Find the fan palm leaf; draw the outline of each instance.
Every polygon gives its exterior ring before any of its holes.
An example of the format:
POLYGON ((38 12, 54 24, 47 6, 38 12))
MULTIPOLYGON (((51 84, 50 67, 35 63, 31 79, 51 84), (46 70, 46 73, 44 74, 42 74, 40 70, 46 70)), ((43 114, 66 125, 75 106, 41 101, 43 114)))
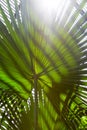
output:
POLYGON ((57 17, 57 13, 56 11, 53 20, 48 15, 48 22, 45 18, 46 16, 43 17, 43 9, 41 13, 39 12, 35 6, 34 2, 26 0, 26 1, 21 0, 21 7, 18 3, 20 2, 17 0, 13 1, 5 0, 7 12, 4 9, 4 5, 2 0, 1 2, 0 11, 1 15, 0 28, 0 81, 1 102, 0 100, 1 108, 0 106, 1 116, 0 121, 1 125, 1 129, 5 129, 34 130, 58 130, 63 129, 65 130, 70 129, 72 130, 83 129, 83 130, 87 128, 87 80, 87 44, 86 33, 87 21, 86 23, 87 15, 87 9, 86 11, 87 4, 86 0, 78 1, 75 0, 71 1, 66 1, 70 3, 66 6, 68 7, 63 12, 61 9, 61 17, 57 17), (18 123, 14 120, 20 120, 18 123))

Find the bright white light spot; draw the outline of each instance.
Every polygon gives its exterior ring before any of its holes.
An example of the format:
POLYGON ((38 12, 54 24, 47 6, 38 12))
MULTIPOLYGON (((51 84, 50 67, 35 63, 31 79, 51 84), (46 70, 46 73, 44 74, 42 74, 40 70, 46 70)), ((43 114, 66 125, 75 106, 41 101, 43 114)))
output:
POLYGON ((34 9, 38 12, 39 16, 41 16, 42 19, 44 19, 49 22, 51 20, 56 20, 60 15, 61 17, 61 12, 65 13, 64 12, 64 10, 67 6, 68 8, 68 5, 70 1, 71 0, 35 0, 34 5, 34 9))
POLYGON ((51 12, 56 10, 57 8, 61 8, 61 6, 65 0, 60 1, 62 0, 42 0, 41 2, 38 0, 40 2, 40 6, 46 10, 47 13, 47 11, 51 13, 51 12))

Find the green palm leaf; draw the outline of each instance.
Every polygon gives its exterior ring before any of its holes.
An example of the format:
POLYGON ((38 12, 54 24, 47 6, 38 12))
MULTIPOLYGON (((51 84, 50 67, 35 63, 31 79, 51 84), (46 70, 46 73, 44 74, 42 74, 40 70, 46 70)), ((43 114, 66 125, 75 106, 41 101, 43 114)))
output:
POLYGON ((27 129, 34 130, 56 130, 65 129, 63 130, 72 129, 70 130, 79 129, 83 129, 83 130, 87 128, 87 85, 87 52, 86 33, 87 21, 86 23, 87 15, 87 11, 84 9, 87 4, 86 0, 82 0, 81 2, 75 1, 70 1, 70 3, 65 11, 61 11, 61 16, 55 20, 57 16, 57 11, 53 20, 48 16, 48 23, 43 17, 42 19, 43 14, 41 15, 36 8, 34 3, 30 0, 31 1, 21 1, 21 7, 18 5, 19 1, 17 0, 13 1, 14 5, 14 12, 12 6, 13 6, 9 0, 5 0, 7 11, 7 13, 4 9, 3 2, 1 2, 0 13, 1 13, 0 30, 0 85, 1 99, 0 104, 2 104, 0 109, 1 113, 1 129, 18 129, 22 130, 27 129), (6 117, 6 112, 8 108, 10 112, 9 116, 6 117), (6 103, 8 105, 3 113, 2 110, 6 103), (18 118, 17 120, 22 120, 18 124, 14 121, 18 118), (16 106, 13 100, 13 97, 16 102, 16 106), (14 105, 15 105, 15 110, 12 109, 14 105), (10 105, 13 105, 11 109, 10 105), (10 98, 11 94, 13 96, 10 98), (14 113, 17 112, 17 114, 14 113))

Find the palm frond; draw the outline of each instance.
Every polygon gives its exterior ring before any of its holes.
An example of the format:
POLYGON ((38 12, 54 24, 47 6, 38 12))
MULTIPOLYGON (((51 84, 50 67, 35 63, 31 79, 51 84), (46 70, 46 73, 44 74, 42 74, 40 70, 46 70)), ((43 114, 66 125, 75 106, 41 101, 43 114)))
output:
POLYGON ((86 129, 87 127, 87 79, 87 39, 86 35, 87 31, 86 29, 87 25, 87 0, 80 0, 67 0, 64 7, 68 7, 61 11, 61 16, 59 17, 57 16, 58 12, 55 12, 53 19, 50 19, 50 16, 48 16, 48 20, 46 20, 46 14, 43 18, 43 11, 40 13, 34 4, 38 1, 37 0, 34 2, 30 0, 21 1, 17 0, 11 0, 1 1, 0 12, 0 19, 1 17, 0 26, 0 86, 1 90, 0 97, 1 97, 0 106, 1 116, 0 121, 1 125, 1 129, 5 129, 34 130, 58 130, 62 129, 67 130, 75 130, 86 129), (10 112, 10 116, 8 115, 10 112), (18 120, 18 122, 15 121, 18 120))

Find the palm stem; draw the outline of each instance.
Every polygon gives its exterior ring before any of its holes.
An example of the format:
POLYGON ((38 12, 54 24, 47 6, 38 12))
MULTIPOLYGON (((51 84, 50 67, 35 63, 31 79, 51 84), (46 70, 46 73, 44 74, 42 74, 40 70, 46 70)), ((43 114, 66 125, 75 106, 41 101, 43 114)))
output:
POLYGON ((35 99, 34 112, 34 130, 38 130, 38 103, 37 90, 37 76, 35 74, 34 83, 35 95, 35 99))

